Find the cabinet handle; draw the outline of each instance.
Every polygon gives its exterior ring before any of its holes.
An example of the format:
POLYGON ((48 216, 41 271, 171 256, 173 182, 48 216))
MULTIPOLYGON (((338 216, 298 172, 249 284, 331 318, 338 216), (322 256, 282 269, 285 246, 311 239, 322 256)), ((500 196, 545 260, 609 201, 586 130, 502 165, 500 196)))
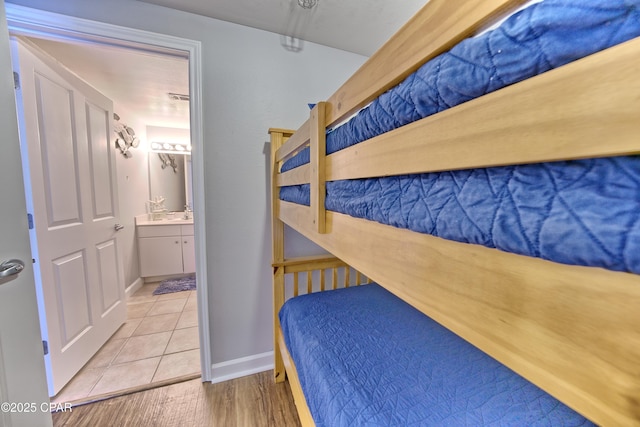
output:
POLYGON ((175 241, 176 244, 179 244, 179 241, 175 241))

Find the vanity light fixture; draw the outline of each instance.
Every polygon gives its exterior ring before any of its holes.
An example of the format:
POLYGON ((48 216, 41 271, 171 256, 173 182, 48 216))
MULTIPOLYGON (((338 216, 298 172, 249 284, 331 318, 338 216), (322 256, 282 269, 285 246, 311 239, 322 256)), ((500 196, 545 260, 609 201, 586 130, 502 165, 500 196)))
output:
POLYGON ((150 151, 159 153, 182 154, 191 154, 191 144, 187 142, 157 142, 151 142, 150 147, 150 151))

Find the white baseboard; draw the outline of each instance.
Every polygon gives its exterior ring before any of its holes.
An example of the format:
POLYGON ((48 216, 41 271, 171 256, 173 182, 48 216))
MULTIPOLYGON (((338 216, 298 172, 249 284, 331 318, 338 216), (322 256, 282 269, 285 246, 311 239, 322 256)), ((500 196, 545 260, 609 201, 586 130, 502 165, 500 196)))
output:
POLYGON ((144 282, 142 278, 138 278, 131 284, 125 289, 125 296, 127 299, 132 296, 135 292, 143 286, 144 282))
POLYGON ((212 383, 217 383, 269 370, 274 369, 273 359, 274 355, 272 350, 264 353, 236 359, 212 365, 212 383))

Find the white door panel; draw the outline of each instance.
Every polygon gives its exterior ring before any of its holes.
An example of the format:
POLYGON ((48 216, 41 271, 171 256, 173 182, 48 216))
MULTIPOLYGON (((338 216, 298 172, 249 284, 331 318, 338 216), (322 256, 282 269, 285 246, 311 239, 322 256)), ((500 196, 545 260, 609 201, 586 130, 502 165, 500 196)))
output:
MULTIPOLYGON (((34 95, 40 141, 39 145, 40 155, 32 154, 32 167, 37 167, 42 173, 42 177, 37 176, 38 181, 42 180, 45 186, 42 190, 42 195, 48 195, 45 199, 48 222, 48 228, 81 221, 81 213, 79 195, 79 181, 77 159, 77 144, 73 124, 73 105, 70 91, 45 77, 37 74, 33 76, 35 81, 35 90, 34 95), (47 108, 47 100, 55 100, 57 108, 47 108)), ((33 150, 38 149, 34 144, 33 150)))
POLYGON ((34 412, 0 412, 0 425, 7 427, 52 426, 51 414, 40 410, 48 401, 42 346, 36 301, 36 292, 31 257, 22 173, 15 104, 8 35, 4 7, 0 11, 0 125, 3 151, 0 157, 0 180, 3 184, 3 201, 0 205, 0 263, 8 259, 19 258, 25 262, 25 268, 20 274, 0 279, 0 403, 34 402, 38 410, 34 412))
POLYGON ((63 348, 75 340, 92 325, 91 312, 87 290, 87 276, 86 259, 83 250, 52 261, 53 279, 55 294, 56 307, 60 322, 60 336, 58 340, 63 348))
POLYGON ((36 259, 42 286, 41 313, 45 313, 46 323, 44 337, 49 343, 49 354, 46 359, 50 395, 56 395, 123 323, 126 316, 122 263, 119 259, 118 241, 115 228, 118 213, 115 168, 115 150, 111 137, 112 103, 28 42, 13 40, 14 66, 20 74, 21 88, 18 94, 25 114, 21 118, 21 130, 28 160, 28 175, 25 180, 30 181, 35 227, 33 241, 37 241, 36 259))
POLYGON ((88 127, 88 144, 90 155, 90 168, 92 188, 93 204, 93 219, 116 217, 115 207, 116 209, 114 183, 112 179, 112 173, 114 166, 112 163, 113 157, 110 152, 109 123, 109 111, 96 105, 88 103, 85 105, 86 111, 86 116, 88 127))
POLYGON ((106 315, 110 310, 119 304, 121 296, 117 289, 113 284, 118 282, 118 260, 117 243, 115 238, 106 242, 96 245, 96 251, 98 263, 100 298, 100 310, 99 314, 102 316, 106 315))

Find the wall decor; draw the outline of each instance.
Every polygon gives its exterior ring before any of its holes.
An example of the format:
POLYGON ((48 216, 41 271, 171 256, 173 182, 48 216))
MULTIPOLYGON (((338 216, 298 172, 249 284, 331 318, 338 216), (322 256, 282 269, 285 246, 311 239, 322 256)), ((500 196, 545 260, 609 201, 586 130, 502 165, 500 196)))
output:
POLYGON ((177 174, 177 169, 178 167, 176 162, 176 158, 174 155, 165 153, 158 153, 158 155, 161 161, 161 168, 164 169, 168 166, 171 166, 175 174, 176 172, 177 174))
POLYGON ((114 131, 116 135, 116 140, 115 144, 117 149, 127 158, 133 157, 130 148, 134 148, 138 147, 139 143, 139 139, 135 135, 135 131, 130 127, 125 124, 120 122, 120 116, 114 112, 113 116, 114 120, 114 131))

